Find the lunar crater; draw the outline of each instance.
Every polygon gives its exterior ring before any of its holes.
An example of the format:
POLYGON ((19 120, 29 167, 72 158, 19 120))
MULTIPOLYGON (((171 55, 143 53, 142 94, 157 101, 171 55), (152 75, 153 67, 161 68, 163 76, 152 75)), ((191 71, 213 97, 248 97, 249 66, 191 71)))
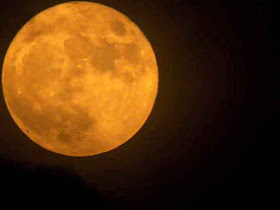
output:
POLYGON ((67 39, 64 41, 64 45, 65 53, 72 59, 81 59, 86 57, 92 53, 93 49, 93 45, 89 38, 80 36, 72 36, 72 37, 67 39))
POLYGON ((134 43, 132 43, 124 45, 124 49, 123 54, 124 56, 129 62, 137 64, 138 62, 139 64, 140 56, 140 51, 138 45, 134 43))
POLYGON ((112 32, 119 36, 124 36, 126 33, 126 29, 124 23, 123 23, 119 21, 112 21, 110 25, 111 27, 112 32))
POLYGON ((119 51, 116 50, 115 45, 105 41, 104 40, 102 44, 99 48, 99 46, 95 46, 93 49, 93 52, 90 60, 92 65, 98 70, 102 72, 107 71, 114 71, 115 67, 114 63, 116 58, 117 59, 120 56, 119 51))

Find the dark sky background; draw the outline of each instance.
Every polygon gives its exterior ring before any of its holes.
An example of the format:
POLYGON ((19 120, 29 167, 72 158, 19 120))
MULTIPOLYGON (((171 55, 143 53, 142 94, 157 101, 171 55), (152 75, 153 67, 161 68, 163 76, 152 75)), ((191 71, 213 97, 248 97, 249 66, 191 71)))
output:
MULTIPOLYGON (((231 207, 241 208, 259 207, 263 202, 271 176, 269 167, 272 142, 280 138, 277 129, 279 125, 279 81, 276 76, 276 42, 268 25, 271 18, 269 1, 262 0, 232 1, 143 0, 139 1, 125 0, 103 0, 98 2, 112 7, 125 14, 140 27, 149 40, 156 54, 159 70, 159 91, 153 111, 143 128, 127 143, 110 152, 91 157, 79 158, 68 157, 53 153, 42 148, 31 141, 23 134, 13 121, 8 112, 4 101, 1 86, 0 97, 0 188, 4 194, 0 197, 2 202, 32 206, 34 200, 41 201, 40 207, 57 201, 65 207, 77 205, 81 210, 85 204, 91 209, 197 209, 201 207, 214 208, 220 207, 227 209, 231 207)), ((2 67, 6 50, 18 30, 33 16, 46 8, 66 1, 54 0, 11 0, 0 3, 0 63, 2 67)))

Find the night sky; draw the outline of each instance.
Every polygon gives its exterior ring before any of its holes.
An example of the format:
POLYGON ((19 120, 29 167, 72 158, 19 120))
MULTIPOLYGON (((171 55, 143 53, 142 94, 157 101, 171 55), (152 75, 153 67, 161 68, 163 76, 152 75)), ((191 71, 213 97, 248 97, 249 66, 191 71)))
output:
MULTIPOLYGON (((232 1, 142 0, 137 1, 127 0, 103 0, 98 2, 114 8, 126 15, 140 27, 150 42, 156 55, 159 69, 159 90, 153 111, 142 129, 129 141, 115 150, 92 157, 77 158, 60 155, 46 150, 34 143, 25 136, 13 121, 9 114, 3 98, 2 87, 0 93, 0 180, 1 200, 11 205, 19 203, 31 207, 34 200, 40 201, 42 205, 49 205, 56 201, 65 207, 77 205, 81 209, 89 208, 94 209, 195 209, 202 207, 213 208, 221 207, 225 209, 232 208, 257 207, 263 203, 270 178, 270 167, 271 143, 279 138, 279 99, 278 95, 279 85, 276 75, 276 42, 267 23, 272 19, 267 0, 232 1)), ((66 1, 54 0, 11 0, 1 3, 0 12, 0 61, 2 66, 6 50, 18 30, 31 18, 39 12, 51 6, 66 1)))

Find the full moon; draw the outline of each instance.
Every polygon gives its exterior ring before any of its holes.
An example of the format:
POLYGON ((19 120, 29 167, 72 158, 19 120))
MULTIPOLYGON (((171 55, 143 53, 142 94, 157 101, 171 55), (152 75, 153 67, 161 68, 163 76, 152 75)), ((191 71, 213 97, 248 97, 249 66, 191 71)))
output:
POLYGON ((140 29, 128 17, 112 8, 100 4, 87 2, 68 2, 51 7, 41 12, 28 21, 18 32, 8 48, 4 61, 2 73, 2 83, 4 98, 11 116, 20 129, 34 142, 46 149, 61 154, 71 156, 91 156, 112 150, 123 144, 134 136, 148 119, 154 105, 158 89, 158 69, 155 55, 148 40, 140 29))

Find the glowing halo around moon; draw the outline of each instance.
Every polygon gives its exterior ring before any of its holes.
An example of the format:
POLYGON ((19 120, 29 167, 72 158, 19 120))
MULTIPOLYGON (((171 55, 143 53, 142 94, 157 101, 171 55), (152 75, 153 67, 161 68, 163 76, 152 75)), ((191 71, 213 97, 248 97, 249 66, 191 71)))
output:
POLYGON ((22 131, 33 141, 48 150, 70 156, 90 156, 109 151, 123 144, 138 132, 149 116, 154 105, 158 89, 158 70, 155 56, 149 41, 137 26, 123 14, 109 7, 100 4, 87 2, 69 2, 54 6, 41 12, 28 21, 16 35, 10 45, 5 57, 2 74, 2 83, 5 101, 12 118, 22 131))

